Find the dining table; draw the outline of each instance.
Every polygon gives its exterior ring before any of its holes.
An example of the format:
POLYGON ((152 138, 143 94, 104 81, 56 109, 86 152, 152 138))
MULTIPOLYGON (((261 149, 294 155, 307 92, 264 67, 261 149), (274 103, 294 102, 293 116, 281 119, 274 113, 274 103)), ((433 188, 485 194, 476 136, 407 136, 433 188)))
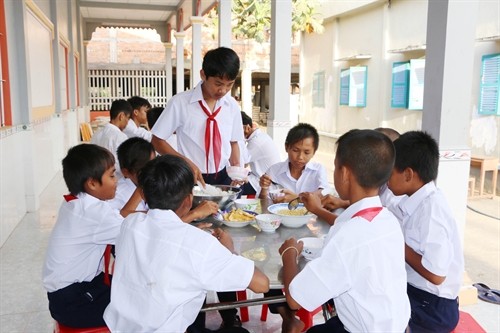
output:
MULTIPOLYGON (((244 257, 253 261, 256 267, 260 270, 269 278, 270 284, 270 289, 280 289, 284 288, 282 273, 283 267, 281 257, 278 250, 284 241, 292 237, 298 239, 306 237, 313 237, 322 238, 326 236, 329 230, 330 225, 324 221, 320 220, 315 217, 311 218, 306 224, 298 228, 292 228, 282 225, 273 232, 263 232, 254 221, 243 227, 229 227, 213 217, 209 217, 201 222, 211 222, 213 227, 220 227, 229 232, 233 240, 234 248, 235 252, 244 257)), ((231 302, 212 303, 204 305, 201 311, 206 311, 219 310, 257 305, 285 302, 285 296, 261 297, 231 302)), ((258 213, 269 213, 267 207, 273 202, 268 199, 260 199, 260 203, 256 211, 258 213)), ((307 264, 307 260, 303 256, 299 256, 299 268, 301 269, 307 264)), ((327 311, 326 307, 323 307, 323 314, 326 320, 330 317, 327 311)))

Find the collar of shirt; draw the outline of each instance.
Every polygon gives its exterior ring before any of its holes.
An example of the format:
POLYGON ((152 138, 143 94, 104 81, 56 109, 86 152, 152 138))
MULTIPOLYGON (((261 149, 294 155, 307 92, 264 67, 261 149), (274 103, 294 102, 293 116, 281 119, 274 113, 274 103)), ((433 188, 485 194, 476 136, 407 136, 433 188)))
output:
POLYGON ((171 210, 155 209, 149 209, 147 213, 147 216, 155 220, 161 220, 163 224, 164 223, 170 224, 171 223, 180 223, 185 224, 176 213, 171 210))
MULTIPOLYGON (((286 174, 290 177, 291 177, 289 165, 289 159, 287 158, 281 166, 277 173, 280 174, 286 174)), ((319 164, 312 163, 310 160, 305 166, 304 170, 318 170, 319 168, 319 164)))
POLYGON ((381 207, 382 205, 381 201, 379 196, 373 196, 371 197, 367 197, 351 205, 336 218, 335 225, 339 222, 351 220, 353 216, 361 210, 366 208, 375 207, 381 207))
POLYGON ((261 133, 261 130, 258 128, 252 132, 249 137, 246 141, 249 142, 253 139, 258 137, 261 133))
MULTIPOLYGON (((197 104, 200 100, 204 103, 207 108, 208 109, 209 109, 207 104, 205 100, 204 99, 201 86, 202 86, 203 81, 200 81, 193 89, 193 91, 189 103, 192 104, 196 103, 197 104)), ((228 98, 229 91, 228 93, 221 98, 221 99, 217 100, 214 109, 215 111, 219 106, 224 105, 229 105, 228 98)))
POLYGON ((431 181, 423 186, 416 192, 410 196, 404 197, 399 204, 399 206, 405 217, 406 216, 411 216, 415 211, 424 199, 426 198, 437 190, 435 183, 431 181))

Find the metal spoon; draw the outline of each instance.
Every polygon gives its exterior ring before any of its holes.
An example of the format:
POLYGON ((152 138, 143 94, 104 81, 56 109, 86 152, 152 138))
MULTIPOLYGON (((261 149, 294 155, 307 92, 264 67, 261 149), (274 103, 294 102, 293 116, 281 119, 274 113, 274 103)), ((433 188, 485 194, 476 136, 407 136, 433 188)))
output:
MULTIPOLYGON (((274 185, 279 187, 283 189, 285 187, 280 184, 276 182, 271 179, 271 183, 274 185)), ((251 171, 250 170, 250 174, 251 174, 260 179, 260 175, 259 177, 255 172, 251 171)))
POLYGON ((293 210, 297 209, 300 203, 300 199, 301 198, 297 197, 293 199, 288 203, 288 208, 289 210, 293 210))

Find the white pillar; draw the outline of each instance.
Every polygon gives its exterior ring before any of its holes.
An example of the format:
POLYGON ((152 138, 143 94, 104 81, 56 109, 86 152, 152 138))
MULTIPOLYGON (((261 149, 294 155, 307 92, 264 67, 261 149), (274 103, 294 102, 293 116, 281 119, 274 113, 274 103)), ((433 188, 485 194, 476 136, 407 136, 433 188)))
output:
MULTIPOLYGON (((272 1, 271 10, 271 54, 270 91, 269 102, 270 106, 268 124, 268 134, 277 142, 284 142, 287 134, 291 126, 290 111, 291 57, 291 41, 292 5, 291 1, 272 1)), ((281 155, 284 156, 284 145, 277 145, 282 148, 281 155)))
POLYGON ((459 224, 459 228, 463 236, 465 221, 467 198, 467 191, 470 163, 470 148, 468 144, 471 108, 471 92, 470 85, 473 73, 475 37, 478 8, 478 1, 460 1, 441 0, 437 1, 429 1, 427 25, 426 58, 422 128, 434 137, 438 141, 441 155, 439 169, 438 186, 443 190, 459 224))
POLYGON ((165 86, 166 90, 166 94, 167 102, 172 96, 172 87, 173 83, 172 70, 172 43, 164 43, 165 51, 165 58, 166 84, 165 86))
POLYGON ((179 93, 184 91, 184 43, 185 33, 181 32, 179 33, 175 33, 174 36, 176 39, 176 92, 179 93))
POLYGON ((232 38, 231 15, 231 0, 219 0, 219 25, 218 29, 219 39, 219 47, 226 47, 231 48, 232 42, 232 38))
POLYGON ((244 61, 241 73, 241 95, 240 95, 242 111, 246 112, 252 118, 252 110, 253 108, 251 92, 252 90, 252 72, 248 65, 246 61, 244 61))
POLYGON ((191 69, 191 88, 194 88, 199 81, 201 80, 200 73, 202 62, 201 51, 202 25, 204 21, 204 18, 200 16, 191 16, 192 30, 192 46, 191 69))

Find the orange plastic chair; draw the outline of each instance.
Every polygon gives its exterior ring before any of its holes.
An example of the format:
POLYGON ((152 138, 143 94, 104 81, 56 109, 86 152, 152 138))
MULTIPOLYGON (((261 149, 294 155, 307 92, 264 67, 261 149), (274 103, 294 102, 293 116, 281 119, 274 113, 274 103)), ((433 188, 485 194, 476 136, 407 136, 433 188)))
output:
POLYGON ((63 325, 55 321, 54 333, 110 333, 110 330, 105 326, 100 327, 82 328, 74 328, 63 325))
MULTIPOLYGON (((318 312, 322 311, 322 307, 321 306, 310 312, 308 311, 303 308, 299 309, 296 313, 296 316, 305 324, 304 329, 301 331, 304 332, 313 326, 313 318, 318 312)), ((261 314, 261 318, 260 316, 261 321, 266 321, 267 319, 268 310, 268 306, 269 305, 265 304, 262 307, 261 314)))

